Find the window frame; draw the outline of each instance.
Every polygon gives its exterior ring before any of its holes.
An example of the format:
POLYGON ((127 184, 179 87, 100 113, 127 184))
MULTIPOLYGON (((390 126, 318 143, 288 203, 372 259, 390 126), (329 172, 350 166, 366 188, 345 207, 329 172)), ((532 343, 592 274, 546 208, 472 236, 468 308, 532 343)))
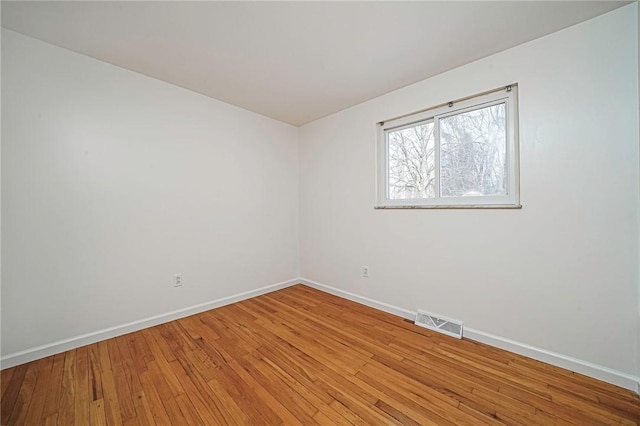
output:
POLYGON ((376 175, 376 189, 377 203, 375 208, 520 208, 519 155, 517 84, 513 84, 497 89, 443 104, 424 110, 381 122, 377 124, 376 175), (440 185, 440 119, 495 105, 505 103, 506 159, 506 194, 487 196, 462 196, 442 197, 440 185), (389 199, 388 150, 389 143, 388 132, 428 122, 434 123, 435 198, 389 199))

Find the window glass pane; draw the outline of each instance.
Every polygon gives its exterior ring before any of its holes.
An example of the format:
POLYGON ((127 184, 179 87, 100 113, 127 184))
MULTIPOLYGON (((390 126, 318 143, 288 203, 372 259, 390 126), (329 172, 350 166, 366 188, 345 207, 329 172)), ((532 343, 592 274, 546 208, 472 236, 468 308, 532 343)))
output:
POLYGON ((435 172, 434 149, 434 122, 424 122, 398 130, 392 130, 387 133, 388 141, 388 195, 390 199, 431 198, 435 197, 435 172))
POLYGON ((506 195, 506 128, 505 103, 495 105, 450 116, 440 119, 440 177, 441 197, 496 195, 506 195))

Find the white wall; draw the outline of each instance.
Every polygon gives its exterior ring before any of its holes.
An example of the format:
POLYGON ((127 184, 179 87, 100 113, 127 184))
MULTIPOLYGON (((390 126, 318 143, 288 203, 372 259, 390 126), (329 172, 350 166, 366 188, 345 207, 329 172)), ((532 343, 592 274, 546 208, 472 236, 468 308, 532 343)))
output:
POLYGON ((306 125, 300 129, 300 203, 301 273, 303 278, 412 311, 420 308, 465 321, 465 326, 633 375, 640 373, 638 347, 640 337, 638 283, 638 84, 636 3, 603 16, 437 76, 306 125), (375 122, 515 82, 519 82, 522 210, 375 210, 375 122), (369 266, 369 279, 360 277, 363 264, 369 266))
POLYGON ((24 350, 285 281, 298 277, 298 204, 297 193, 298 129, 153 79, 8 31, 2 30, 2 353, 3 357, 24 350), (173 273, 183 273, 183 288, 174 288, 171 282, 173 273))
MULTIPOLYGON (((638 78, 638 118, 639 116, 638 125, 638 132, 640 136, 640 41, 637 44, 637 64, 639 72, 637 76, 638 78)), ((640 40, 640 3, 636 3, 637 16, 636 27, 636 39, 640 40)), ((639 322, 640 324, 640 278, 638 284, 638 301, 639 313, 638 311, 639 322)), ((638 370, 640 373, 640 355, 638 357, 638 370)), ((640 335, 638 341, 638 352, 640 353, 640 335)), ((640 395, 640 381, 638 384, 637 391, 640 395)), ((638 262, 639 272, 639 278, 640 276, 640 256, 638 262)), ((639 165, 640 163, 640 156, 639 158, 639 165)), ((640 222, 640 215, 638 219, 640 222)), ((640 143, 640 137, 639 138, 639 145, 640 143)), ((639 242, 640 240, 640 234, 639 236, 639 242)))
MULTIPOLYGON (((639 101, 638 108, 638 117, 639 115, 638 130, 640 136, 640 42, 639 40, 637 48, 638 47, 637 65, 639 70, 638 75, 638 97, 639 101)), ((636 3, 637 15, 636 35, 636 39, 640 40, 640 3, 636 3)), ((640 323, 640 280, 639 278, 638 285, 639 310, 638 314, 640 323)), ((640 355, 638 358, 638 370, 640 373, 640 355)), ((638 339, 638 350, 640 354, 640 336, 638 339)), ((638 385, 637 392, 640 393, 640 382, 638 385)), ((640 275, 640 257, 638 262, 639 270, 640 275)), ((640 144, 640 137, 639 142, 640 144)), ((639 162, 640 164, 640 157, 639 162)), ((639 220, 640 222, 640 215, 639 220)), ((639 239, 640 241, 640 234, 639 239)))
POLYGON ((632 374, 640 374, 640 334, 638 118, 637 3, 591 21, 399 90, 298 129, 211 99, 5 30, 2 34, 2 356, 210 301, 293 279, 298 276, 298 253, 302 277, 409 310, 422 308, 465 320, 466 326, 632 374), (375 211, 375 122, 506 84, 520 83, 522 210, 467 210, 375 211), (184 286, 175 290, 170 281, 175 272, 183 272, 184 286), (369 279, 359 277, 363 264, 370 267, 369 279))

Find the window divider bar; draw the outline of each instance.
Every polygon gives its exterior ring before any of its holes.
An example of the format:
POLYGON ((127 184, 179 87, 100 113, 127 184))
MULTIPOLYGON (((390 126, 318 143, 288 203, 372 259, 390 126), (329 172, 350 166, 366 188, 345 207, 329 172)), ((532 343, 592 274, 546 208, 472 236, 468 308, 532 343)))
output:
POLYGON ((439 118, 434 117, 434 160, 435 186, 434 191, 435 199, 441 199, 440 188, 440 129, 439 118))

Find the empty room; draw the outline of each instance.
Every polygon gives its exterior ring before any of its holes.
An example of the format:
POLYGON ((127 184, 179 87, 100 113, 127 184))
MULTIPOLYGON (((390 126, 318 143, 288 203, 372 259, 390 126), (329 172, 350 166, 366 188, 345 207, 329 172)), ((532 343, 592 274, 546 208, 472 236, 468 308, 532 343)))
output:
POLYGON ((640 425, 640 9, 638 1, 288 1, 1 1, 1 162, 0 425, 640 425))

